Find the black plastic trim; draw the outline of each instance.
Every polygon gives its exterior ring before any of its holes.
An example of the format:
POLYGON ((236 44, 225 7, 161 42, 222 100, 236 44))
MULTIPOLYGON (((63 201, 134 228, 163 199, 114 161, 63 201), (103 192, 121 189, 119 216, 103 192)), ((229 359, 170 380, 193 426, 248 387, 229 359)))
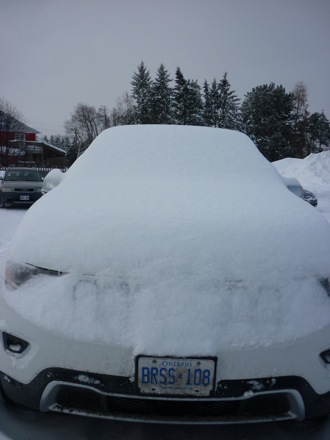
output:
MULTIPOLYGON (((83 385, 87 381, 92 388, 103 393, 116 394, 121 395, 124 400, 126 395, 128 399, 139 396, 136 391, 134 382, 131 378, 125 377, 91 373, 83 371, 70 370, 57 368, 51 368, 40 372, 29 384, 23 384, 0 372, 1 385, 6 396, 15 403, 21 406, 32 409, 39 410, 41 397, 46 386, 51 383, 58 381, 67 383, 68 385, 72 384, 83 385)), ((306 418, 318 417, 330 413, 330 391, 324 394, 318 394, 309 384, 306 380, 300 377, 292 376, 284 376, 286 377, 253 378, 246 380, 228 380, 218 382, 213 398, 239 398, 248 392, 257 393, 261 396, 263 392, 288 390, 290 389, 298 391, 304 401, 306 418)), ((166 395, 164 398, 169 399, 171 396, 166 395)), ((179 396, 172 396, 177 399, 179 396)))

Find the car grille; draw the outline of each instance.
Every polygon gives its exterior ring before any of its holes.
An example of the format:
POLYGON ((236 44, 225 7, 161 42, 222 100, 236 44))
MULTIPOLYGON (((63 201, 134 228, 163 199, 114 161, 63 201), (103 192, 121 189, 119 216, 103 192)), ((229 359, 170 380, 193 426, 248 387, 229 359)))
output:
POLYGON ((48 402, 47 409, 52 411, 96 416, 97 417, 127 420, 140 420, 166 423, 230 423, 275 420, 285 420, 297 417, 291 413, 290 398, 285 392, 271 393, 267 393, 240 399, 170 399, 115 396, 96 392, 92 389, 68 384, 62 384, 55 393, 51 392, 53 402, 48 402))
POLYGON ((35 188, 15 188, 14 191, 17 192, 35 192, 35 188))

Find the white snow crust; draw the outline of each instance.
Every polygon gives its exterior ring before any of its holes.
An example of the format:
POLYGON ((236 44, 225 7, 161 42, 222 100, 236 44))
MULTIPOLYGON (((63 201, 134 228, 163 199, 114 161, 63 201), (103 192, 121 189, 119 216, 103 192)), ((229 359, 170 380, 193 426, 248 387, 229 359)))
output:
POLYGON ((59 169, 52 169, 45 177, 43 181, 42 190, 43 193, 49 192, 61 183, 65 176, 65 174, 59 169))
POLYGON ((325 216, 330 223, 330 214, 328 211, 328 206, 330 199, 330 150, 315 154, 311 154, 304 159, 295 159, 289 158, 274 162, 273 164, 284 177, 293 177, 297 178, 305 189, 310 190, 318 196, 318 208, 325 216))
MULTIPOLYGON (((102 133, 68 171, 62 183, 38 201, 26 214, 15 235, 9 254, 9 260, 38 266, 68 273, 60 277, 39 276, 31 280, 16 291, 5 293, 5 300, 27 319, 48 330, 73 338, 132 347, 134 353, 177 355, 210 355, 226 349, 248 346, 264 346, 291 341, 325 327, 330 320, 330 300, 318 279, 330 276, 330 226, 320 212, 288 191, 274 166, 266 161, 247 137, 237 132, 196 127, 131 126, 112 128, 102 133)), ((306 166, 313 174, 317 168, 318 156, 314 161, 307 159, 306 166)))

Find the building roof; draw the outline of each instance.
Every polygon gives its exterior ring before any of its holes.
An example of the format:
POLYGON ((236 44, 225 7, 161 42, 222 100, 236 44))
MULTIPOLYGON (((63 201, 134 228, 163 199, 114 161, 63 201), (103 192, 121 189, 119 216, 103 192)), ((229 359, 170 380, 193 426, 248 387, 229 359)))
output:
POLYGON ((17 121, 17 126, 16 124, 14 132, 15 130, 17 132, 30 133, 38 134, 41 133, 37 130, 19 121, 17 121))
POLYGON ((9 115, 5 113, 0 110, 0 131, 5 131, 23 133, 29 133, 38 134, 41 133, 37 130, 18 120, 12 116, 9 115))
MULTIPOLYGON (((25 141, 24 144, 28 146, 37 147, 47 148, 51 150, 56 151, 60 156, 64 156, 68 153, 66 151, 47 142, 43 140, 37 141, 39 140, 34 140, 36 141, 25 141)), ((14 145, 20 142, 16 140, 13 140, 9 142, 13 145, 14 145)))

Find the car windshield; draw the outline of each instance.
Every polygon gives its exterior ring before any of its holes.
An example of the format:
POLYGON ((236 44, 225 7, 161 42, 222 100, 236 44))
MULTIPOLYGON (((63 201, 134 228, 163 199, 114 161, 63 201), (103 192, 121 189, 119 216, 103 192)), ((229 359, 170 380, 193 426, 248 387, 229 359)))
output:
POLYGON ((300 197, 303 195, 303 190, 301 186, 295 185, 289 185, 288 188, 291 192, 300 197))
POLYGON ((34 181, 38 182, 42 181, 40 174, 36 171, 32 170, 14 170, 12 171, 8 171, 5 176, 5 181, 34 181))

